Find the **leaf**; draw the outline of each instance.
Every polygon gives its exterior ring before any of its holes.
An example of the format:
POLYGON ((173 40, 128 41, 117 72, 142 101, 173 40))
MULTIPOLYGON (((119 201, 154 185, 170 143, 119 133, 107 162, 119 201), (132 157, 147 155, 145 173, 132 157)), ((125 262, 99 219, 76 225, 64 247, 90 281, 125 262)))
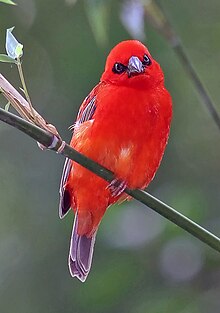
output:
POLYGON ((14 27, 7 29, 6 34, 6 51, 9 57, 16 59, 20 58, 23 54, 23 45, 17 41, 17 40, 12 33, 14 27))
POLYGON ((9 112, 7 111, 9 111, 10 103, 9 101, 5 106, 5 111, 9 112))
POLYGON ((108 38, 108 25, 110 12, 110 8, 109 4, 104 1, 98 1, 92 0, 94 1, 87 0, 86 3, 86 11, 89 23, 94 36, 96 41, 99 46, 104 46, 107 44, 108 38))
POLYGON ((17 5, 17 4, 10 0, 0 0, 0 2, 7 4, 13 5, 17 5))
POLYGON ((17 63, 16 60, 15 60, 7 55, 5 54, 0 54, 0 62, 11 63, 15 63, 16 64, 17 63))
POLYGON ((19 43, 16 47, 15 50, 15 54, 19 56, 22 56, 23 54, 23 45, 19 43))

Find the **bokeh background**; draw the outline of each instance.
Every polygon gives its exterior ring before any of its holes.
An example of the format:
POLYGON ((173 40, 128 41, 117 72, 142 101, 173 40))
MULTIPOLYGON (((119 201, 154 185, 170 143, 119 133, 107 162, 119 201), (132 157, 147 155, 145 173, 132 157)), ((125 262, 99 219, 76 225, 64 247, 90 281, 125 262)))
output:
MULTIPOLYGON (((40 151, 33 140, 0 122, 0 311, 6 313, 53 313, 101 313, 105 312, 148 313, 174 312, 185 313, 220 313, 220 256, 181 229, 135 201, 112 207, 105 215, 98 234, 92 269, 87 281, 83 284, 69 276, 67 261, 73 214, 71 213, 61 222, 58 217, 58 190, 64 157, 45 151, 40 151)), ((173 97, 174 115, 169 143, 161 166, 148 191, 220 236, 220 133, 200 99, 191 82, 170 46, 152 27, 144 17, 141 1, 17 0, 18 6, 14 7, 0 4, 0 53, 4 53, 5 29, 16 25, 14 34, 24 45, 23 67, 34 106, 45 118, 56 126, 66 141, 72 136, 68 128, 74 121, 80 103, 100 78, 108 51, 119 41, 133 37, 140 38, 149 48, 154 57, 159 61, 165 73, 166 85, 173 97)), ((159 1, 175 30, 179 35, 186 52, 220 112, 219 96, 220 76, 220 0, 183 0, 159 1)), ((0 70, 18 89, 20 84, 16 67, 1 63, 0 70)), ((1 96, 0 103, 3 108, 6 102, 1 96)))

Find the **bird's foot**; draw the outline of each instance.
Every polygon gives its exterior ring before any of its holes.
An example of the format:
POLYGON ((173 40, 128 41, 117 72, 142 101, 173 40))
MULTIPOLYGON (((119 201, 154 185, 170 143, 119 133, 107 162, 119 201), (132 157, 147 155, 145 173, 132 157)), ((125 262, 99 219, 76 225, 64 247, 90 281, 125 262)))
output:
POLYGON ((122 194, 127 186, 127 183, 125 181, 115 178, 117 179, 112 180, 110 184, 107 187, 107 189, 109 189, 111 193, 111 194, 113 197, 117 197, 122 194))

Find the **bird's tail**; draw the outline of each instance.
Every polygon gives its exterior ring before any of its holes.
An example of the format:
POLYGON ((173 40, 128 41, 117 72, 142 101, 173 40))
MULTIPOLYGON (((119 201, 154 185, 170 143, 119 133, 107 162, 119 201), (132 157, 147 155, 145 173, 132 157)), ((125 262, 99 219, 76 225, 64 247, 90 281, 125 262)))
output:
POLYGON ((69 267, 70 272, 73 277, 77 277, 80 281, 84 282, 86 279, 89 273, 91 266, 93 254, 94 244, 95 244, 96 232, 93 234, 91 238, 88 238, 84 235, 81 236, 77 234, 78 220, 77 212, 74 221, 73 227, 70 244, 69 259, 68 261, 69 267))

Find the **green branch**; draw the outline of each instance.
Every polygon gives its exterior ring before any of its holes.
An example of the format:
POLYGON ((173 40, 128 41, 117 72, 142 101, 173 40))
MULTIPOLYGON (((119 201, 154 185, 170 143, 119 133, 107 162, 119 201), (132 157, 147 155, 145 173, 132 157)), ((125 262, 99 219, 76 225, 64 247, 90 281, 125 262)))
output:
MULTIPOLYGON (((114 174, 105 168, 73 149, 67 144, 52 134, 15 115, 0 108, 0 120, 18 129, 36 140, 48 149, 56 151, 78 163, 110 183, 114 179, 114 174)), ((126 187, 125 192, 132 197, 146 205, 158 213, 174 223, 214 249, 220 252, 220 239, 216 236, 191 220, 178 212, 171 207, 162 202, 146 192, 141 190, 131 190, 126 187)))

